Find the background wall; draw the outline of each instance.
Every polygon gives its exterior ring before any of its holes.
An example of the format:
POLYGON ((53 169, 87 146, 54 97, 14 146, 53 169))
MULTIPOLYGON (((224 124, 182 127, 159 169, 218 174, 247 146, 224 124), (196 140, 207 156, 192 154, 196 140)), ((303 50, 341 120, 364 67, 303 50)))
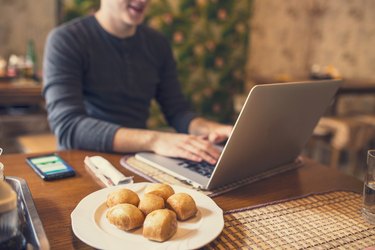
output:
POLYGON ((0 57, 8 58, 10 54, 23 55, 26 53, 27 40, 33 39, 35 43, 37 53, 37 57, 39 69, 43 66, 41 64, 42 60, 44 43, 47 35, 51 28, 55 26, 56 20, 55 1, 51 0, 0 0, 0 57))
MULTIPOLYGON (((308 75, 312 64, 326 65, 331 64, 338 68, 344 77, 375 80, 375 74, 372 73, 375 60, 375 1, 371 0, 291 0, 287 1, 271 0, 254 0, 253 5, 251 25, 251 36, 248 62, 247 66, 248 78, 259 76, 273 78, 287 75, 293 78, 304 78, 308 75)), ((25 53, 27 39, 35 39, 38 55, 39 66, 41 62, 44 43, 47 33, 56 23, 55 1, 49 0, 28 1, 24 0, 0 0, 0 56, 8 56, 12 53, 20 54, 25 53)))
POLYGON ((252 12, 250 52, 247 68, 249 78, 259 77, 274 78, 307 78, 312 64, 318 64, 322 66, 333 65, 339 70, 344 78, 369 80, 374 81, 375 77, 374 71, 375 59, 375 0, 306 0, 302 1, 298 0, 281 1, 277 0, 254 0, 252 12))

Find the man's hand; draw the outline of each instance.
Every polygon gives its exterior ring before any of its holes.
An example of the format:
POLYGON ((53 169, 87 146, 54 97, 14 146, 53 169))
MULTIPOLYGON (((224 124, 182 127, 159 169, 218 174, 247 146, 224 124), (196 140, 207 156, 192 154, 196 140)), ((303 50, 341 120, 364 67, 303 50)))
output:
POLYGON ((220 151, 208 140, 201 136, 191 135, 172 133, 159 132, 155 132, 155 136, 150 145, 152 151, 158 154, 166 156, 173 157, 183 158, 194 161, 206 161, 212 164, 215 164, 220 155, 220 151))
POLYGON ((216 144, 224 141, 229 138, 230 135, 233 128, 234 127, 230 125, 226 125, 210 121, 203 118, 196 118, 191 121, 189 128, 189 131, 191 134, 200 135, 206 138, 211 142, 216 144))

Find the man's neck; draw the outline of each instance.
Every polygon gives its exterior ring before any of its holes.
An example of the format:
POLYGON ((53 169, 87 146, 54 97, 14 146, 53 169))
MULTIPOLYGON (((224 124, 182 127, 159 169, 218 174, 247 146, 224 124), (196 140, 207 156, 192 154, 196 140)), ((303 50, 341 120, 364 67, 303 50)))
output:
POLYGON ((130 25, 125 23, 121 20, 116 19, 111 16, 107 16, 107 14, 100 10, 96 12, 95 16, 101 26, 109 33, 117 37, 121 38, 125 38, 130 37, 134 35, 136 31, 137 26, 130 25))

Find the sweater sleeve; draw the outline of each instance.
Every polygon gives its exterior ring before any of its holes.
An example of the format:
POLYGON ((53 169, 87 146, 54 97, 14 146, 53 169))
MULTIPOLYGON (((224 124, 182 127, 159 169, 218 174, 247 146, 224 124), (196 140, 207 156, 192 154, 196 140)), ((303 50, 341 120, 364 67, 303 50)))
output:
POLYGON ((79 37, 75 37, 73 33, 68 33, 65 29, 57 28, 49 34, 46 44, 44 62, 44 82, 43 95, 46 101, 46 106, 48 114, 48 119, 52 130, 58 138, 59 146, 63 148, 94 150, 97 151, 112 151, 114 135, 120 126, 115 124, 93 118, 87 114, 84 103, 82 81, 85 67, 84 52, 80 44, 79 37))
POLYGON ((160 79, 161 77, 161 82, 158 87, 156 95, 156 99, 160 105, 165 116, 169 124, 175 128, 179 132, 184 133, 188 133, 188 128, 191 120, 198 116, 191 109, 189 102, 186 99, 182 92, 180 83, 178 79, 178 75, 176 65, 171 48, 167 40, 164 38, 163 49, 160 51, 163 51, 164 62, 161 68, 160 79))

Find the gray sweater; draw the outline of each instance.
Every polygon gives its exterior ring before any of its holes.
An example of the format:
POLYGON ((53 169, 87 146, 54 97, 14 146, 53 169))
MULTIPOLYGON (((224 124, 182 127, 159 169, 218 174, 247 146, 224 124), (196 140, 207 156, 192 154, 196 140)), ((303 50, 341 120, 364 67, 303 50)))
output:
POLYGON ((112 151, 114 135, 119 127, 136 128, 146 128, 146 122, 149 115, 150 102, 154 97, 160 105, 167 121, 172 126, 179 132, 186 133, 191 120, 195 117, 182 93, 177 76, 176 66, 169 43, 161 34, 143 25, 138 27, 135 35, 129 38, 121 39, 110 34, 101 27, 94 16, 88 16, 73 21, 56 28, 49 34, 46 45, 44 63, 44 83, 43 94, 45 98, 50 127, 57 136, 60 148, 75 148, 99 151, 112 151))

